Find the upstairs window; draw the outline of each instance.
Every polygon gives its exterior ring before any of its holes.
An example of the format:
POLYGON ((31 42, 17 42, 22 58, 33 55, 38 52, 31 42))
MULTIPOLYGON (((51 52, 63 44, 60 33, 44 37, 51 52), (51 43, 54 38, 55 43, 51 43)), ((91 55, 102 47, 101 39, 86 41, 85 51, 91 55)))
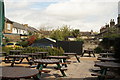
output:
POLYGON ((7 30, 11 30, 11 24, 7 24, 7 30))

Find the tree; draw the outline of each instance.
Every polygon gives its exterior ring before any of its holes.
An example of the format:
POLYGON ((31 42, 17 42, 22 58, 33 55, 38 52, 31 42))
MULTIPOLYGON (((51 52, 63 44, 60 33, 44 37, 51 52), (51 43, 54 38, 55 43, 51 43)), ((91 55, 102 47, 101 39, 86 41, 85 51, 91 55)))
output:
POLYGON ((60 30, 62 34, 63 39, 65 40, 67 38, 65 37, 72 36, 71 29, 66 25, 64 26, 63 26, 60 30))
POLYGON ((54 31, 55 30, 53 30, 50 37, 53 39, 62 41, 63 40, 64 40, 62 36, 62 34, 60 30, 58 29, 54 31))
POLYGON ((76 29, 72 31, 72 35, 76 38, 78 37, 80 33, 79 29, 76 29))
POLYGON ((27 39, 28 43, 28 45, 30 45, 36 40, 36 36, 34 35, 33 35, 28 38, 30 39, 27 39))
POLYGON ((72 35, 71 30, 67 25, 63 26, 62 28, 55 30, 53 30, 50 37, 54 39, 62 41, 66 39, 66 37, 71 36, 72 35))

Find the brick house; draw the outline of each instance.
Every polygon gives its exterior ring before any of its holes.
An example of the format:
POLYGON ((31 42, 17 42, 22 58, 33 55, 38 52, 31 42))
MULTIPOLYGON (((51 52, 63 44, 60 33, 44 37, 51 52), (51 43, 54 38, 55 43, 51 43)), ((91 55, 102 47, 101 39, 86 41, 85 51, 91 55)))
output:
POLYGON ((85 40, 88 40, 96 38, 95 37, 95 35, 92 29, 91 32, 80 32, 80 34, 81 36, 79 37, 85 40))
POLYGON ((4 37, 9 39, 11 41, 19 41, 23 39, 28 38, 31 32, 31 36, 33 34, 39 34, 39 31, 36 29, 32 27, 28 26, 28 24, 22 24, 15 22, 12 21, 6 18, 5 19, 5 24, 3 32, 4 37))
POLYGON ((119 14, 117 19, 117 23, 116 25, 114 19, 111 19, 109 24, 104 25, 106 26, 101 27, 100 32, 98 35, 95 36, 100 39, 107 35, 109 35, 113 33, 118 34, 120 34, 120 14, 119 14), (111 29, 114 29, 114 32, 111 31, 111 29))

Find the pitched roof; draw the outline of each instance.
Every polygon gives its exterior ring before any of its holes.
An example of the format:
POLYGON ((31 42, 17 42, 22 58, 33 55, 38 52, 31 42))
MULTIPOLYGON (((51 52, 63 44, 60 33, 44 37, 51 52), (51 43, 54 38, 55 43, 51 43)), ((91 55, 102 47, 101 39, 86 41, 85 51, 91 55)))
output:
POLYGON ((52 32, 50 31, 48 31, 40 30, 41 34, 48 35, 52 32))
POLYGON ((34 28, 29 26, 27 27, 26 27, 22 24, 12 21, 7 18, 5 18, 5 21, 8 22, 12 23, 14 28, 25 30, 31 32, 40 32, 38 30, 34 28))
POLYGON ((81 32, 79 33, 83 36, 90 36, 91 34, 91 32, 81 32))
POLYGON ((55 42, 57 41, 51 38, 44 38, 47 39, 53 42, 55 42))
POLYGON ((28 26, 29 27, 26 27, 28 31, 33 32, 38 32, 40 31, 32 27, 28 26))
POLYGON ((13 23, 13 27, 19 29, 26 30, 26 28, 24 27, 25 26, 19 23, 15 22, 13 23))
POLYGON ((5 17, 5 22, 13 23, 14 22, 5 17))

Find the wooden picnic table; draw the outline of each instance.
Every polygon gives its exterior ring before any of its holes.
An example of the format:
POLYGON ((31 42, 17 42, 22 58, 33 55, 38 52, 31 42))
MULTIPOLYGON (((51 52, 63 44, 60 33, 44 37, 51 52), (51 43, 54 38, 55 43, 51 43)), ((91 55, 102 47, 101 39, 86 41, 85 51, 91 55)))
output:
POLYGON ((10 51, 10 55, 20 55, 22 51, 23 50, 10 50, 9 53, 10 51))
POLYGON ((41 56, 42 59, 46 58, 48 53, 49 52, 35 52, 35 54, 39 54, 37 55, 41 56))
POLYGON ((63 54, 67 56, 70 55, 74 55, 76 58, 78 62, 80 62, 79 57, 78 59, 77 53, 65 53, 63 54))
POLYGON ((91 57, 91 53, 95 58, 94 50, 92 49, 85 49, 83 54, 82 55, 83 57, 85 53, 89 54, 89 57, 91 57))
POLYGON ((118 61, 120 59, 114 58, 110 58, 112 57, 107 58, 101 57, 102 58, 97 58, 98 60, 105 61, 118 61))
POLYGON ((5 52, 0 52, 1 56, 6 56, 8 54, 5 52))
POLYGON ((58 59, 68 59, 70 57, 66 56, 47 56, 47 58, 51 58, 58 59))
POLYGON ((25 53, 25 55, 27 55, 33 59, 37 59, 39 54, 31 53, 25 53))
MULTIPOLYGON (((116 68, 120 69, 120 63, 110 62, 96 62, 95 65, 96 66, 101 68, 100 74, 103 75, 107 75, 107 69, 109 68, 116 69, 116 68)), ((99 80, 104 80, 106 78, 104 77, 99 77, 98 76, 99 80)))
POLYGON ((1 61, 6 61, 6 59, 9 59, 7 53, 5 52, 0 52, 2 58, 3 56, 4 58, 5 59, 1 61))
POLYGON ((20 60, 19 64, 22 63, 22 62, 25 57, 29 64, 29 60, 28 57, 30 56, 26 55, 9 55, 9 58, 13 58, 12 62, 11 63, 12 68, 13 67, 17 58, 20 58, 20 60))
POLYGON ((106 68, 120 68, 120 63, 110 62, 97 62, 96 61, 95 66, 106 68))
POLYGON ((64 63, 66 63, 66 59, 70 59, 69 58, 68 56, 49 56, 46 58, 53 59, 60 59, 60 62, 63 63, 62 65, 63 66, 67 67, 67 64, 65 64, 64 63))
MULTIPOLYGON (((5 52, 0 52, 0 57, 5 57, 7 56, 7 53, 5 52)), ((5 60, 6 58, 3 59, 5 60)))
POLYGON ((57 68, 59 69, 63 76, 66 76, 65 72, 63 71, 65 70, 62 70, 60 65, 60 61, 56 59, 35 59, 34 62, 37 63, 38 63, 37 68, 37 69, 42 70, 43 69, 43 65, 46 64, 57 64, 57 68))
POLYGON ((37 69, 33 69, 22 67, 2 67, 2 77, 1 75, 2 79, 3 80, 8 80, 6 79, 16 80, 14 79, 20 80, 22 78, 29 78, 33 77, 34 79, 35 80, 41 80, 37 78, 37 75, 39 75, 39 71, 37 69))
POLYGON ((107 57, 115 55, 115 53, 101 53, 99 54, 103 57, 107 57))

